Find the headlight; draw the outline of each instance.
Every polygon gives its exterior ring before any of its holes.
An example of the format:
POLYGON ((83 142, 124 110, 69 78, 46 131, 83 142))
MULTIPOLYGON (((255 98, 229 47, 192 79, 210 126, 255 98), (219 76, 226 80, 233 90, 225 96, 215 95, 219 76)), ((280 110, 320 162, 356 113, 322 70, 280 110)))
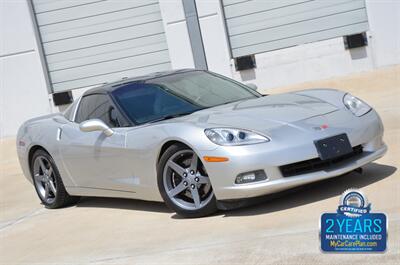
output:
POLYGON ((205 132, 206 136, 214 143, 219 145, 230 146, 244 145, 261 143, 270 141, 270 139, 262 135, 246 130, 231 128, 214 128, 210 129, 206 129, 205 132))
POLYGON ((346 94, 343 99, 343 102, 347 109, 349 109, 352 113, 358 117, 359 117, 367 113, 371 110, 371 107, 366 103, 360 99, 350 94, 346 94))

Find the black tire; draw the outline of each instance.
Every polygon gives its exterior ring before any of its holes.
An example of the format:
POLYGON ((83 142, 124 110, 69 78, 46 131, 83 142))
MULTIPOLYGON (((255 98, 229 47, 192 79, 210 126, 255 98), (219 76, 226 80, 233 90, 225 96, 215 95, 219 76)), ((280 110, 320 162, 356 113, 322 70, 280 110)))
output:
POLYGON ((189 150, 194 153, 190 148, 182 144, 174 144, 168 148, 162 155, 159 162, 157 167, 158 185, 159 191, 164 201, 169 208, 174 211, 179 215, 183 217, 190 218, 195 218, 208 216, 218 211, 217 206, 215 195, 212 192, 212 198, 208 200, 207 204, 198 209, 193 209, 191 210, 182 208, 178 204, 171 200, 167 193, 167 190, 164 183, 164 169, 169 159, 175 154, 181 151, 189 150))
POLYGON ((53 159, 45 150, 39 149, 34 153, 30 162, 31 168, 31 175, 33 182, 34 186, 38 196, 42 203, 46 208, 53 209, 59 208, 71 205, 77 203, 81 197, 75 196, 70 196, 67 192, 61 178, 57 167, 53 159), (40 158, 44 158, 47 159, 48 163, 51 165, 53 173, 51 175, 52 181, 54 182, 56 190, 56 194, 50 203, 44 199, 41 196, 35 181, 34 172, 34 165, 35 161, 40 158))

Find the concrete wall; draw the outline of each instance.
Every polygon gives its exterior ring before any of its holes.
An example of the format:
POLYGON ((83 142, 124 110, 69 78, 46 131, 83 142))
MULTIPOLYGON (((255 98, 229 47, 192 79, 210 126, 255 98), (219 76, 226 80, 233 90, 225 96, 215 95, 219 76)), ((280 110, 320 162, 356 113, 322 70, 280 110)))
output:
POLYGON ((50 113, 52 109, 48 96, 46 84, 35 40, 34 33, 29 13, 28 5, 26 1, 0 1, 0 28, 1 32, 0 53, 0 138, 15 135, 17 130, 21 123, 29 118, 44 114, 50 113))
POLYGON ((367 13, 370 29, 367 33, 369 46, 350 50, 345 49, 342 37, 297 46, 289 48, 262 53, 255 55, 257 68, 239 72, 234 70, 234 64, 229 55, 229 43, 227 39, 223 17, 222 6, 216 1, 205 1, 197 0, 201 26, 205 47, 213 47, 206 50, 207 60, 210 60, 209 69, 222 74, 230 76, 237 80, 247 83, 253 83, 262 88, 271 88, 309 81, 318 80, 360 72, 372 70, 376 68, 400 63, 400 1, 387 0, 387 1, 366 0, 367 13))

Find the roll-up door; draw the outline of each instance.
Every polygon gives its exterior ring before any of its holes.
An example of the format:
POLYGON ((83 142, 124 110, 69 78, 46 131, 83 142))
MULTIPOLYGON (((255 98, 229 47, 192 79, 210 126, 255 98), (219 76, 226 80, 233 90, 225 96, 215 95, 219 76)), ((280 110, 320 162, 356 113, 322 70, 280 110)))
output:
POLYGON ((167 70, 171 69, 169 54, 160 11, 158 0, 82 0, 78 1, 66 0, 32 0, 33 13, 36 20, 46 63, 53 92, 59 92, 78 88, 98 85, 127 77, 142 75, 147 73, 167 70))
POLYGON ((223 5, 228 33, 232 52, 234 58, 247 55, 260 53, 306 43, 313 42, 366 31, 368 28, 368 22, 364 0, 249 0, 223 0, 223 5))

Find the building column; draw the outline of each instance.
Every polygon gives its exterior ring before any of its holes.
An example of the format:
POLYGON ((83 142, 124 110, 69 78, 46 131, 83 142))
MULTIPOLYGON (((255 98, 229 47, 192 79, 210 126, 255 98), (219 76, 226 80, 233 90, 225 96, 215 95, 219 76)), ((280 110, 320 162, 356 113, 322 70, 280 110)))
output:
POLYGON ((400 2, 394 1, 384 1, 366 0, 366 7, 370 29, 370 37, 369 41, 372 48, 373 56, 375 67, 380 67, 398 64, 400 63, 400 2))
POLYGON ((184 9, 182 2, 182 0, 159 0, 160 8, 163 20, 171 62, 172 68, 174 69, 191 68, 195 68, 195 66, 193 54, 189 36, 184 9))
POLYGON ((229 43, 227 37, 223 11, 220 1, 214 0, 196 0, 197 13, 199 20, 201 32, 208 68, 211 71, 230 77, 232 77, 232 66, 229 43))

